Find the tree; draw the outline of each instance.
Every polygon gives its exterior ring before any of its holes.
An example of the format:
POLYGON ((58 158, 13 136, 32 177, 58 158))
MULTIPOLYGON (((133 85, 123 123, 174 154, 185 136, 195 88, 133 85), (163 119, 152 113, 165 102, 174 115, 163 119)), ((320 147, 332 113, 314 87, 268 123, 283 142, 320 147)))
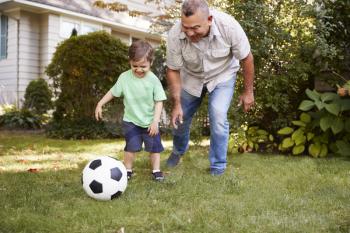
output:
POLYGON ((94 113, 95 107, 98 101, 114 84, 121 73, 129 69, 128 56, 128 47, 118 39, 105 32, 94 32, 86 35, 74 36, 64 41, 58 46, 51 62, 46 69, 46 73, 52 80, 54 90, 54 94, 56 98, 53 125, 58 127, 52 127, 50 131, 58 131, 75 128, 69 132, 62 132, 63 136, 58 133, 53 134, 64 137, 90 137, 94 137, 99 135, 97 128, 101 126, 94 120, 94 113))

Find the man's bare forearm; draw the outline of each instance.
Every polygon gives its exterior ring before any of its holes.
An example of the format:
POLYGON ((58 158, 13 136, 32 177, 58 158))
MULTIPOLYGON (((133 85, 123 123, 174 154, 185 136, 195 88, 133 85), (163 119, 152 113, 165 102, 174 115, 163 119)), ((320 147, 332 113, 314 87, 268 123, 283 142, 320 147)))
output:
POLYGON ((167 71, 167 75, 166 75, 172 100, 175 105, 177 105, 181 103, 180 101, 181 97, 181 82, 180 75, 179 71, 175 70, 172 70, 168 68, 167 71))
POLYGON ((252 53, 249 53, 247 57, 242 60, 241 61, 243 71, 244 83, 244 92, 249 93, 253 93, 254 85, 254 61, 252 53))

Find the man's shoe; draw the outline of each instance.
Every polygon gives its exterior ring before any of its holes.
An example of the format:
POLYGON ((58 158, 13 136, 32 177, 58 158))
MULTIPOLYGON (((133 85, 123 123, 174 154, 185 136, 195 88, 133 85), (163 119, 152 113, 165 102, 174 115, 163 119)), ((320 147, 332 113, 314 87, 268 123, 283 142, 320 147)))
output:
POLYGON ((154 172, 152 173, 153 177, 154 180, 158 182, 163 181, 165 179, 163 173, 160 171, 156 172, 154 172))
POLYGON ((180 161, 181 155, 177 155, 173 153, 171 153, 171 154, 167 160, 166 165, 169 167, 176 167, 174 166, 178 165, 179 161, 180 161))
POLYGON ((220 176, 224 174, 225 170, 226 169, 210 169, 210 174, 213 176, 220 176))

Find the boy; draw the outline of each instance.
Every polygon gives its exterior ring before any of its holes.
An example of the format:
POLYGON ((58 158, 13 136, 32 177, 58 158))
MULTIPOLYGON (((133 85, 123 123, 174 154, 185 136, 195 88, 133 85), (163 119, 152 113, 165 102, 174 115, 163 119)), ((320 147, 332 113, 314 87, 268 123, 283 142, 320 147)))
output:
POLYGON ((126 141, 126 145, 124 149, 124 164, 127 170, 128 180, 132 177, 133 173, 132 168, 133 162, 135 158, 135 153, 142 149, 142 143, 144 142, 146 151, 150 153, 150 158, 153 171, 152 172, 154 181, 161 181, 165 178, 160 170, 160 154, 164 149, 161 142, 158 126, 163 105, 162 101, 166 99, 165 93, 159 80, 150 70, 153 58, 153 50, 151 46, 147 41, 139 40, 131 44, 129 51, 129 61, 131 69, 121 74, 116 83, 105 95, 98 103, 95 110, 95 116, 97 120, 102 118, 102 106, 115 97, 123 97, 124 109, 123 123, 122 125, 124 136, 126 141))

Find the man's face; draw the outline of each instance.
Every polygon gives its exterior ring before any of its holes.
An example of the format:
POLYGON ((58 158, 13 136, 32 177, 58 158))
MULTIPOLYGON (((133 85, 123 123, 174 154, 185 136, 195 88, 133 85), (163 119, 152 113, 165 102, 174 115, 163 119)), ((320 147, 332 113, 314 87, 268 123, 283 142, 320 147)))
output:
POLYGON ((138 61, 136 61, 130 60, 130 63, 132 71, 135 76, 139 78, 143 78, 150 69, 151 65, 151 64, 144 56, 144 58, 138 61))
POLYGON ((182 30, 187 36, 190 40, 192 42, 198 42, 201 38, 206 37, 209 33, 210 27, 212 23, 212 16, 210 16, 206 17, 201 11, 197 10, 198 11, 194 14, 188 17, 187 17, 183 14, 181 20, 182 26, 182 30))

